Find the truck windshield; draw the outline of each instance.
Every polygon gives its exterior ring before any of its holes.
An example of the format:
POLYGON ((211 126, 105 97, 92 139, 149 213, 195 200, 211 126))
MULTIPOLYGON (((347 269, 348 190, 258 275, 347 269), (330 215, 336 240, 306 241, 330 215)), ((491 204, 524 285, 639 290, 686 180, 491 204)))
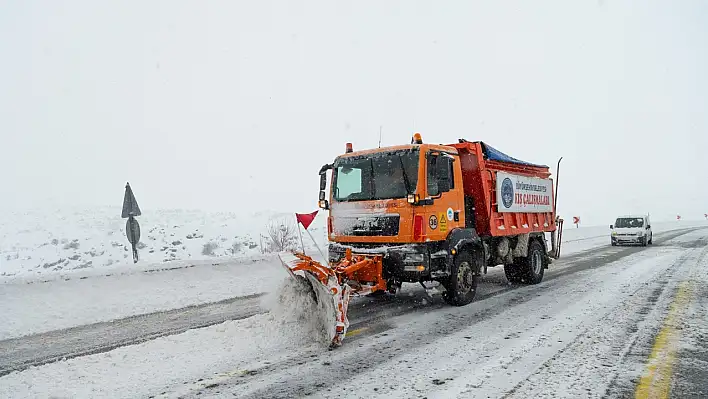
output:
POLYGON ((385 199, 404 198, 410 193, 414 192, 417 184, 419 156, 418 150, 407 150, 392 152, 380 153, 362 157, 340 158, 334 163, 334 198, 338 201, 355 201, 385 199))
POLYGON ((630 228, 643 227, 643 218, 619 218, 617 219, 616 220, 615 227, 618 228, 630 228))

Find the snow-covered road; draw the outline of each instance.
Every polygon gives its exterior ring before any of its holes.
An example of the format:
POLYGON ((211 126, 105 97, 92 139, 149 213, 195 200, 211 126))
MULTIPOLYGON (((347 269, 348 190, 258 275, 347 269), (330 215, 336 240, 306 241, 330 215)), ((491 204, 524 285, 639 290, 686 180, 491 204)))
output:
MULTIPOLYGON (((680 286, 707 279, 705 258, 708 230, 666 232, 657 236, 657 245, 649 248, 603 248, 592 253, 578 253, 550 266, 543 283, 535 286, 508 286, 501 270, 490 269, 475 302, 462 308, 449 308, 438 298, 428 299, 422 290, 411 289, 397 297, 380 299, 362 298, 352 303, 350 334, 342 348, 329 352, 309 340, 310 331, 300 325, 290 309, 272 308, 272 298, 267 297, 258 305, 271 311, 244 318, 83 357, 79 357, 13 373, 0 378, 0 397, 66 396, 71 397, 117 397, 180 396, 295 397, 305 395, 317 397, 533 397, 550 393, 560 397, 626 396, 642 375, 649 351, 680 286)), ((98 336, 84 335, 86 345, 116 337, 124 340, 128 330, 122 322, 98 336)), ((170 318, 170 327, 199 317, 194 314, 170 318)), ((154 327, 152 317, 164 316, 163 312, 145 316, 145 325, 154 327)), ((133 323, 130 331, 141 332, 141 323, 133 323)), ((22 353, 18 345, 9 356, 22 353)), ((211 304, 196 308, 208 312, 211 304)), ((700 313, 703 309, 693 306, 691 312, 700 313)), ((691 346, 682 349, 696 355, 691 346)), ((238 309, 228 318, 237 318, 238 309)))
MULTIPOLYGON (((0 340, 120 319, 136 315, 165 311, 226 300, 241 296, 273 291, 286 275, 273 255, 259 255, 248 258, 181 261, 152 265, 132 265, 122 267, 85 269, 69 272, 43 274, 37 277, 32 274, 9 277, 0 277, 0 301, 3 310, 0 314, 0 340)), ((569 256, 609 245, 609 229, 602 227, 569 228, 564 234, 562 266, 569 256)), ((708 226, 706 222, 683 223, 666 222, 655 224, 655 232, 659 238, 662 234, 699 226, 708 226)), ((492 268, 491 278, 499 272, 492 268)))
POLYGON ((59 279, 26 283, 10 283, 0 284, 0 301, 4 310, 0 317, 0 340, 10 338, 68 328, 92 323, 110 321, 136 315, 180 308, 230 299, 235 297, 267 292, 275 289, 285 275, 274 255, 262 259, 210 264, 194 266, 189 263, 172 265, 170 269, 154 271, 133 271, 124 275, 115 271, 105 274, 63 276, 59 279))
MULTIPOLYGON (((141 289, 152 284, 155 290, 143 299, 129 296, 123 301, 127 306, 113 308, 123 312, 136 311, 130 305, 136 300, 141 300, 139 310, 164 303, 169 296, 164 292, 191 298, 185 284, 194 292, 199 287, 210 289, 202 298, 218 298, 227 295, 225 290, 211 290, 214 286, 225 287, 227 283, 239 283, 234 274, 244 280, 249 275, 262 281, 266 278, 281 282, 284 274, 279 266, 267 262, 250 273, 243 273, 244 264, 203 266, 199 273, 194 268, 170 269, 167 274, 170 278, 160 279, 153 273, 123 276, 118 280, 124 283, 112 289, 113 296, 107 295, 63 317, 39 324, 43 312, 36 312, 35 317, 19 319, 33 326, 50 331, 0 341, 0 351, 13 354, 0 359, 0 377, 10 372, 65 359, 102 352, 168 335, 178 334, 194 328, 201 328, 231 320, 238 320, 268 311, 269 306, 259 294, 246 295, 169 310, 159 310, 134 316, 87 324, 79 323, 77 327, 59 330, 50 327, 85 318, 90 322, 95 317, 110 316, 112 308, 103 313, 99 312, 107 303, 116 302, 115 294, 121 294, 126 281, 133 283, 133 289, 141 289), (52 342, 51 347, 46 347, 45 342, 52 342), (214 277, 228 277, 218 281, 214 277)), ((430 312, 447 306, 443 301, 430 299, 418 284, 405 285, 407 294, 379 299, 354 298, 349 311, 352 330, 357 331, 362 327, 369 333, 389 328, 385 321, 392 317, 410 313, 430 312)), ((588 267, 588 259, 594 262, 594 256, 611 256, 615 260, 641 250, 636 248, 608 249, 608 254, 577 254, 555 264, 546 276, 547 280, 588 267)), ((516 288, 508 284, 500 268, 492 268, 478 289, 477 301, 516 288)), ((68 287, 85 287, 86 282, 75 280, 57 282, 64 292, 68 287)), ((658 243, 682 234, 682 230, 657 234, 658 243)), ((231 292, 248 294, 253 290, 257 290, 259 285, 245 285, 231 292)), ((102 278, 92 281, 90 287, 104 287, 110 279, 102 278)), ((34 301, 38 299, 37 285, 28 285, 34 301)), ((56 312, 63 307, 41 308, 42 311, 56 312)), ((50 290, 40 292, 45 298, 53 295, 50 290)), ((13 286, 17 291, 23 286, 13 286)), ((177 298, 176 304, 183 303, 177 298)))

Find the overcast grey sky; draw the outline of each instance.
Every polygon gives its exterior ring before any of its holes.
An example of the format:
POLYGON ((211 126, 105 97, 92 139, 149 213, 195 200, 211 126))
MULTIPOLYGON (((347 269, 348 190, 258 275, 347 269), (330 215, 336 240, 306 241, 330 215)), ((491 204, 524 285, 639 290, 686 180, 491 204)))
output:
POLYGON ((618 213, 650 211, 657 218, 701 218, 708 209, 708 115, 708 1, 470 1, 448 2, 378 1, 174 1, 0 1, 0 165, 2 172, 1 206, 121 205, 124 181, 130 181, 142 208, 197 208, 209 210, 255 211, 265 209, 308 211, 315 210, 319 167, 343 151, 346 140, 359 149, 377 145, 379 125, 383 125, 383 145, 409 143, 412 132, 421 131, 424 140, 440 143, 480 139, 517 158, 552 165, 564 155, 560 178, 559 210, 566 218, 579 214, 585 224, 606 224, 618 213))

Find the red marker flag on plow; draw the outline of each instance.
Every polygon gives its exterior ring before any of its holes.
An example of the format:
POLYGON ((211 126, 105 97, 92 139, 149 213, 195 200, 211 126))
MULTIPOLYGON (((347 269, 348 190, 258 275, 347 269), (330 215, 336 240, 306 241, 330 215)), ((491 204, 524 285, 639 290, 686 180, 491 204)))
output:
MULTIPOLYGON (((295 213, 298 223, 302 224, 308 234, 312 240, 315 246, 318 250, 323 259, 327 259, 323 252, 312 235, 309 231, 308 228, 312 223, 318 213, 318 210, 308 214, 303 214, 295 213)), ((302 236, 300 235, 301 243, 303 247, 303 254, 304 252, 304 242, 302 242, 302 236)), ((300 230, 298 226, 298 233, 300 234, 300 230)))
POLYGON ((314 220, 318 212, 319 211, 314 211, 313 213, 307 214, 303 214, 295 213, 297 221, 302 224, 305 229, 307 230, 308 228, 314 220))

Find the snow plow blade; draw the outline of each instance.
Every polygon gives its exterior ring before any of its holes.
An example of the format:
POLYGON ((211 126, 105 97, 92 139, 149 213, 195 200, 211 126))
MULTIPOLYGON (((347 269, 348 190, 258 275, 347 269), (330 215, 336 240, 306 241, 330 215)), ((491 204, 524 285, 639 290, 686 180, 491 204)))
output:
POLYGON ((323 265, 306 255, 297 252, 279 254, 280 259, 283 266, 294 279, 304 279, 310 284, 315 295, 319 311, 323 312, 322 316, 326 323, 327 333, 330 340, 330 348, 341 346, 346 334, 349 324, 347 316, 348 305, 352 295, 363 295, 386 289, 386 282, 382 277, 382 255, 369 256, 363 255, 352 256, 351 251, 347 250, 345 257, 336 266, 323 265))

